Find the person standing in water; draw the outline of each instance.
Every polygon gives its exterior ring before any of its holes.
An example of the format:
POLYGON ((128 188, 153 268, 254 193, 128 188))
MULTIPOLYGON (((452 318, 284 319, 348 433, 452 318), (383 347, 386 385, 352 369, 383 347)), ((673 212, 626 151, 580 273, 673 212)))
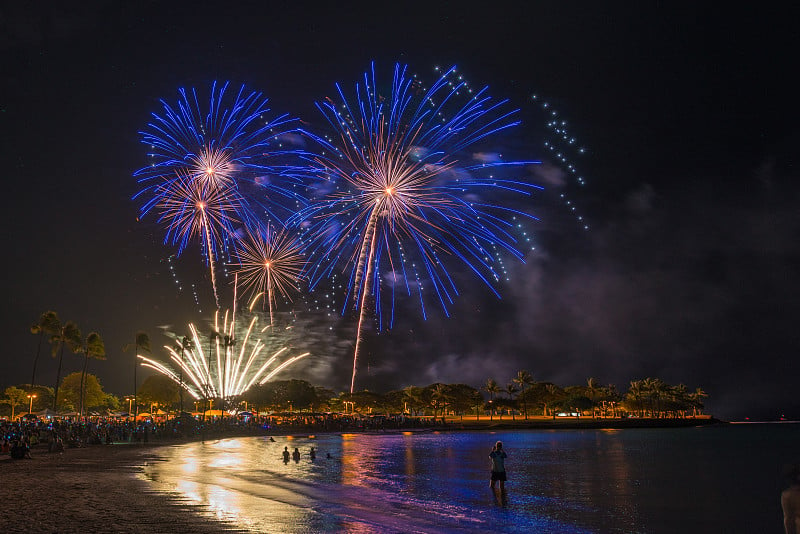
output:
POLYGON ((290 458, 290 452, 288 451, 288 447, 287 445, 284 449, 283 454, 283 459, 284 463, 288 463, 290 458))
POLYGON ((800 534, 800 466, 796 465, 788 469, 787 476, 790 486, 781 493, 781 503, 784 516, 784 528, 786 534, 800 534))
POLYGON ((507 457, 506 453, 503 449, 502 441, 497 441, 489 456, 491 460, 491 477, 490 486, 494 491, 499 480, 500 489, 501 493, 505 491, 504 486, 506 480, 507 480, 504 461, 507 457))

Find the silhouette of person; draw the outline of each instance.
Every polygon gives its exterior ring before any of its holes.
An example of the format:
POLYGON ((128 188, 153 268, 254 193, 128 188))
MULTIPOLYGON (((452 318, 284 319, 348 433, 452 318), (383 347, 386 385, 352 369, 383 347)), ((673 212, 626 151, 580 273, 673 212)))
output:
POLYGON ((502 441, 497 441, 489 456, 491 460, 491 476, 490 487, 495 491, 496 484, 499 480, 500 489, 501 493, 505 491, 504 486, 505 482, 507 479, 504 465, 504 461, 507 455, 503 449, 502 441))
POLYGON ((296 464, 297 463, 298 463, 300 459, 300 453, 298 448, 296 446, 293 453, 292 452, 292 457, 296 464))
POLYGON ((313 446, 310 449, 310 456, 311 460, 314 460, 316 457, 316 452, 313 446))
POLYGON ((287 445, 284 449, 283 454, 283 459, 284 463, 288 463, 290 458, 290 452, 288 451, 288 447, 287 445))
POLYGON ((789 468, 787 472, 787 478, 790 485, 781 493, 781 504, 784 516, 784 528, 786 534, 800 534, 800 465, 794 465, 789 468))

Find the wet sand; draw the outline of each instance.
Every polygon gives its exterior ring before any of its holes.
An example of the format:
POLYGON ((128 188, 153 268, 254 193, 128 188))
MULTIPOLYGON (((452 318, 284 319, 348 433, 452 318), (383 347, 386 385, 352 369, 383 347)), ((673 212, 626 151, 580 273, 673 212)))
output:
POLYGON ((159 461, 158 446, 124 444, 70 449, 62 453, 50 454, 44 449, 35 448, 32 452, 32 459, 12 460, 7 456, 0 458, 0 533, 26 533, 30 532, 53 533, 122 532, 129 533, 197 533, 238 532, 235 528, 200 514, 203 510, 193 503, 152 490, 147 482, 138 477, 145 463, 159 461))

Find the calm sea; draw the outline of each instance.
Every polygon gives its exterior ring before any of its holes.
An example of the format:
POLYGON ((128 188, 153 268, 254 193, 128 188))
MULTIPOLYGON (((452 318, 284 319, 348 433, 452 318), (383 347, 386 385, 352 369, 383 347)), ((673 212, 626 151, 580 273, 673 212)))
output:
POLYGON ((800 423, 764 423, 676 429, 572 430, 361 435, 321 435, 314 437, 241 438, 188 444, 165 449, 164 460, 146 465, 144 475, 159 490, 177 494, 200 505, 212 516, 253 532, 297 533, 322 532, 388 532, 727 533, 783 532, 779 499, 784 465, 800 462, 800 423), (489 451, 496 440, 502 440, 509 456, 506 464, 509 477, 505 499, 489 489, 489 451), (301 452, 300 461, 282 462, 283 447, 301 452), (314 461, 308 456, 312 446, 317 450, 314 461))

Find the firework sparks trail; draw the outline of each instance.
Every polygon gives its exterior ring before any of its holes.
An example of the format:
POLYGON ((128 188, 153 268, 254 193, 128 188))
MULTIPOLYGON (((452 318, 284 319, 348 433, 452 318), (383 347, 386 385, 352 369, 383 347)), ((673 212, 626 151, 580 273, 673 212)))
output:
POLYGON ((383 308, 390 303, 389 326, 394 322, 396 288, 404 289, 407 295, 417 292, 423 317, 427 317, 423 288, 431 288, 446 315, 459 290, 449 270, 456 264, 471 270, 498 296, 495 286, 505 271, 501 258, 505 253, 524 259, 512 234, 518 218, 531 217, 526 211, 484 200, 480 191, 493 191, 499 195, 527 196, 539 188, 523 177, 506 179, 503 169, 515 168, 519 174, 535 161, 504 161, 498 157, 487 163, 469 152, 475 145, 519 124, 516 110, 506 110, 506 101, 492 100, 485 88, 474 93, 452 67, 444 73, 427 89, 401 65, 396 65, 392 84, 387 94, 377 87, 374 67, 364 75, 363 85, 356 84, 354 98, 348 98, 338 84, 339 104, 330 99, 316 105, 336 133, 328 141, 334 155, 317 161, 334 189, 295 216, 294 222, 306 226, 309 261, 306 271, 312 289, 322 280, 329 278, 338 266, 351 272, 345 308, 353 307, 359 310, 351 388, 353 392, 362 331, 370 296, 374 301, 379 326, 383 323, 383 308), (382 306, 381 288, 386 279, 392 290, 382 306))
MULTIPOLYGON (((578 168, 576 158, 585 155, 587 150, 576 138, 571 132, 567 122, 549 103, 535 94, 531 96, 531 101, 537 103, 546 116, 546 122, 545 126, 548 132, 543 143, 546 150, 550 152, 551 157, 563 170, 567 176, 571 176, 577 185, 582 187, 586 185, 586 180, 578 168)), ((589 226, 573 201, 563 191, 560 196, 564 204, 573 214, 576 221, 583 230, 589 230, 589 226)), ((559 184, 563 189, 563 184, 559 184)))
POLYGON ((238 253, 239 260, 237 274, 241 276, 243 289, 250 292, 254 299, 260 294, 264 295, 264 307, 269 309, 270 324, 274 324, 274 308, 276 304, 277 293, 291 301, 290 290, 297 287, 303 266, 300 244, 284 229, 276 230, 269 225, 248 233, 238 253))
POLYGON ((226 237, 234 233, 234 228, 238 221, 234 216, 235 210, 231 207, 235 203, 226 192, 217 188, 206 187, 202 184, 185 176, 178 176, 158 194, 158 202, 155 207, 159 214, 158 222, 166 225, 165 243, 178 246, 179 250, 185 248, 189 241, 199 238, 204 255, 208 259, 211 280, 217 307, 219 303, 215 271, 215 259, 226 242, 226 237))
POLYGON ((204 350, 204 344, 196 325, 188 324, 191 342, 182 346, 164 345, 170 356, 171 366, 140 354, 141 365, 156 370, 182 387, 196 400, 207 398, 229 399, 244 393, 256 384, 263 385, 284 369, 309 355, 308 351, 288 358, 271 370, 269 369, 289 347, 282 347, 266 355, 267 343, 259 336, 263 331, 258 330, 258 316, 254 315, 243 325, 236 322, 234 313, 225 312, 220 323, 220 312, 216 311, 212 333, 209 337, 209 351, 204 350), (237 338, 237 334, 243 335, 241 339, 237 338))
MULTIPOLYGON (((362 291, 361 300, 359 308, 359 316, 354 350, 353 369, 350 392, 353 393, 355 385, 355 379, 357 367, 357 358, 362 339, 363 323, 366 313, 367 299, 369 295, 369 285, 366 285, 362 291)), ((377 210, 373 209, 364 239, 364 246, 369 239, 369 252, 366 261, 367 268, 366 279, 368 280, 371 278, 375 248, 375 240, 376 236, 375 229, 375 225, 377 218, 377 210)), ((359 260, 359 264, 363 267, 363 252, 359 260)), ((360 267, 357 272, 360 272, 360 267)))

